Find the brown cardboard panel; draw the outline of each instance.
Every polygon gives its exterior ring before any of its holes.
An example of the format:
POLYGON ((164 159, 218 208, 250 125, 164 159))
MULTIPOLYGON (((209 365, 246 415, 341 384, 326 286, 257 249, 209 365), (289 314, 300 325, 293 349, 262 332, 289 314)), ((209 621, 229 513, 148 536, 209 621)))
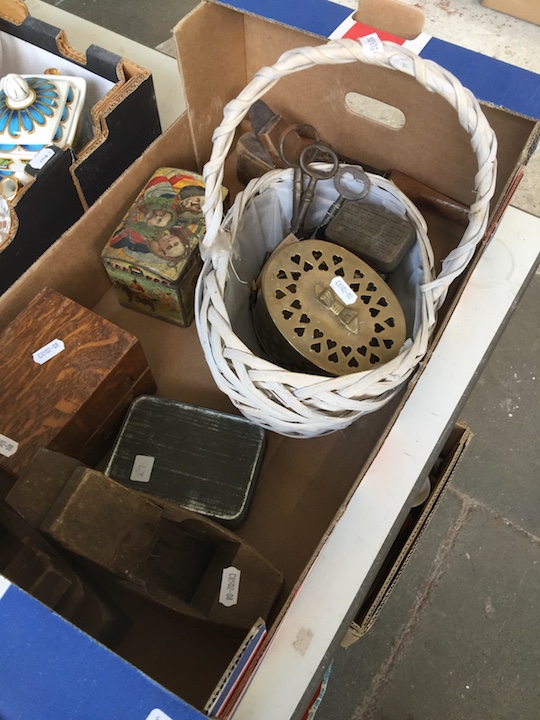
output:
MULTIPOLYGON (((467 204, 473 200, 474 178, 477 168, 468 133, 460 126, 455 112, 442 97, 424 89, 416 80, 401 73, 360 63, 313 68, 282 79, 266 94, 265 99, 275 111, 295 121, 315 124, 321 136, 343 154, 384 170, 397 168, 448 196, 467 204), (405 115, 405 127, 395 130, 356 115, 345 106, 345 94, 355 92, 382 101, 399 108, 405 115)), ((217 79, 217 87, 212 89, 212 98, 220 97, 224 102, 234 99, 260 68, 274 63, 283 52, 292 48, 323 44, 324 40, 271 22, 272 33, 268 32, 269 23, 264 19, 231 11, 210 3, 204 3, 177 26, 179 60, 184 78, 187 103, 197 119, 194 136, 201 165, 209 159, 211 149, 208 128, 200 122, 201 78, 207 76, 217 79), (245 62, 238 66, 234 53, 224 50, 215 59, 201 43, 193 41, 193 27, 201 19, 212 28, 221 21, 225 10, 232 34, 228 38, 237 55, 239 45, 246 47, 245 62), (228 67, 227 73, 216 74, 216 68, 228 67)), ((497 135, 499 143, 498 192, 505 185, 514 169, 517 158, 535 127, 534 121, 494 108, 485 107, 485 112, 497 135)), ((211 123, 221 122, 222 113, 211 103, 211 123)))
POLYGON ((540 25, 540 7, 536 0, 482 0, 482 4, 487 7, 530 22, 540 25))
POLYGON ((197 162, 200 168, 210 156, 212 132, 219 124, 223 116, 223 106, 240 92, 246 83, 246 71, 245 66, 246 56, 243 41, 244 17, 242 13, 234 12, 211 3, 203 2, 180 22, 175 29, 175 36, 180 68, 196 151, 197 162), (212 52, 208 53, 208 48, 212 48, 212 52))
POLYGON ((132 626, 119 645, 115 646, 115 652, 183 699, 198 708, 202 709, 230 660, 244 639, 244 630, 212 626, 189 618, 176 616, 123 590, 108 588, 111 596, 132 621, 132 626))
MULTIPOLYGON (((273 109, 294 121, 315 124, 322 138, 333 145, 341 153, 382 169, 398 169, 409 174, 451 197, 466 203, 471 201, 475 170, 475 160, 466 131, 460 127, 456 114, 441 97, 422 88, 416 80, 401 73, 358 63, 311 68, 281 79, 264 98, 273 109), (397 131, 356 115, 345 107, 345 95, 349 92, 360 93, 398 107, 405 115, 406 121, 404 129, 397 131), (442 166, 446 169, 442 175, 438 169, 442 166)), ((244 37, 238 37, 237 43, 245 43, 247 59, 245 85, 261 67, 273 64, 283 51, 296 47, 323 44, 323 40, 274 23, 270 34, 267 21, 253 16, 245 16, 244 37)), ((192 49, 191 61, 214 76, 218 66, 202 45, 192 49)), ((221 93, 230 101, 238 95, 236 84, 222 77, 221 93)), ((185 87, 188 106, 197 101, 199 85, 186 82, 185 87)), ((183 66, 190 61, 179 42, 180 61, 183 66)), ((203 5, 206 15, 223 8, 203 5)), ((180 42, 183 36, 183 22, 178 26, 180 42)))
POLYGON ((354 16, 356 21, 384 30, 406 39, 413 39, 423 31, 425 20, 421 9, 395 0, 358 0, 358 8, 354 16))

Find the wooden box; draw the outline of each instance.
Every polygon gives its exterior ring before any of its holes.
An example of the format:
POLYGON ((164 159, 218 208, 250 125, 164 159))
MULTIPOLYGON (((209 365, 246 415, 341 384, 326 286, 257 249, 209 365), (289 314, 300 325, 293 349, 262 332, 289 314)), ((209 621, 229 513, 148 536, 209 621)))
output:
POLYGON ((2 403, 0 409, 0 466, 18 477, 39 449, 45 447, 65 453, 90 464, 98 460, 107 447, 133 398, 140 394, 154 391, 155 385, 142 349, 136 337, 53 290, 45 288, 29 304, 0 334, 0 386, 2 390, 2 403))
POLYGON ((199 174, 162 166, 151 177, 103 250, 102 258, 106 269, 117 291, 120 303, 127 307, 181 326, 188 326, 193 321, 193 305, 195 284, 202 266, 198 246, 205 227, 202 206, 204 198, 204 184, 199 174))

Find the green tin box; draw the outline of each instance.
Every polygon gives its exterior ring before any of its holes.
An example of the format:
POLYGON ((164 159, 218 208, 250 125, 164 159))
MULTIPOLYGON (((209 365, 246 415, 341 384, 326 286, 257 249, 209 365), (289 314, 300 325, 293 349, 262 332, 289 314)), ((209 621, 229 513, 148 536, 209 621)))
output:
POLYGON ((188 326, 193 320, 194 288, 202 265, 199 252, 199 241, 204 234, 205 224, 202 209, 204 198, 204 185, 202 176, 185 170, 161 166, 150 178, 102 252, 102 260, 116 290, 121 304, 132 309, 181 326, 188 326))

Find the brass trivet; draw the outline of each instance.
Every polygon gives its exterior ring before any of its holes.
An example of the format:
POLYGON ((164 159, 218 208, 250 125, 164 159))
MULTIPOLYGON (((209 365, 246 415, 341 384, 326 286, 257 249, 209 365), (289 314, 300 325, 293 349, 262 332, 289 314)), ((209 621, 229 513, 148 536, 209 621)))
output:
POLYGON ((405 318, 399 302, 389 287, 373 269, 348 250, 323 240, 307 240, 286 245, 272 254, 263 269, 254 310, 254 324, 260 343, 275 363, 292 370, 310 372, 323 372, 333 375, 341 375, 374 368, 390 360, 397 355, 406 337, 405 318))

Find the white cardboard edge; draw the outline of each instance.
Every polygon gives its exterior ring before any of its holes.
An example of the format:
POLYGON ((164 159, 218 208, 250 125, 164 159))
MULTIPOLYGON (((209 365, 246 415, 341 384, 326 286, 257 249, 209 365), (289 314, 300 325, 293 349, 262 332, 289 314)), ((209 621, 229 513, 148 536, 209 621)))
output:
POLYGON ((506 212, 494 237, 482 255, 431 358, 357 490, 319 553, 270 642, 244 693, 231 716, 235 720, 271 720, 292 718, 364 581, 367 577, 411 493, 433 450, 443 435, 461 399, 536 263, 540 250, 540 219, 510 206, 506 212))
POLYGON ((5 578, 4 576, 0 575, 0 601, 8 589, 11 585, 10 581, 5 578))

